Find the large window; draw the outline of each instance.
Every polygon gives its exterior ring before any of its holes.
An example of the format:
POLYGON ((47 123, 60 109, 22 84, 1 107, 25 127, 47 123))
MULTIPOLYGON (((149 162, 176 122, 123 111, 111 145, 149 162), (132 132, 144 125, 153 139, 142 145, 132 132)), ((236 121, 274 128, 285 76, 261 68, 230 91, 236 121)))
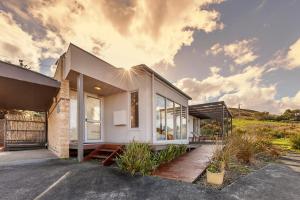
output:
POLYGON ((187 139, 187 108, 176 103, 162 96, 157 94, 156 97, 156 138, 158 141, 167 140, 174 140, 187 139))
POLYGON ((181 139, 187 139, 187 108, 183 106, 182 105, 181 125, 181 139))
POLYGON ((138 93, 136 90, 135 92, 131 92, 130 97, 131 113, 130 119, 131 123, 131 128, 138 128, 139 126, 139 104, 138 106, 139 101, 138 97, 138 93))
POLYGON ((181 106, 179 104, 175 103, 174 106, 174 116, 175 118, 174 123, 175 139, 181 139, 181 106))
POLYGON ((166 118, 167 124, 166 122, 167 126, 167 140, 174 140, 174 102, 171 101, 167 99, 166 102, 166 118))
POLYGON ((156 130, 157 140, 165 140, 166 138, 166 120, 165 115, 166 117, 166 111, 165 106, 166 108, 166 99, 163 97, 159 95, 157 95, 156 98, 156 130))

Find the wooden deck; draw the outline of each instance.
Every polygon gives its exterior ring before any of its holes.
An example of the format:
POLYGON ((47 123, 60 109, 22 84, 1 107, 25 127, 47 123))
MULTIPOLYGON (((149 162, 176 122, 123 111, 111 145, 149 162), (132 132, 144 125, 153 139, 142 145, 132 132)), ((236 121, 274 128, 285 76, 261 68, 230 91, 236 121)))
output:
POLYGON ((171 162, 161 166, 153 173, 153 175, 169 179, 178 180, 191 183, 195 181, 204 171, 206 169, 210 159, 211 159, 214 151, 216 147, 216 145, 212 144, 203 144, 197 148, 183 155, 172 161, 171 162))

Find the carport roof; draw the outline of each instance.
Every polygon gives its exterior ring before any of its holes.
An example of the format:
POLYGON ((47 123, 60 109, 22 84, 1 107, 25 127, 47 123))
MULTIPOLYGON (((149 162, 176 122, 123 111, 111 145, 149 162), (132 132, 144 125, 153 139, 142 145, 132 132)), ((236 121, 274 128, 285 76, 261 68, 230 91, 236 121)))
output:
POLYGON ((60 87, 60 83, 56 80, 42 74, 6 62, 0 61, 0 108, 5 109, 15 109, 37 111, 47 111, 51 104, 53 99, 57 94, 60 87))

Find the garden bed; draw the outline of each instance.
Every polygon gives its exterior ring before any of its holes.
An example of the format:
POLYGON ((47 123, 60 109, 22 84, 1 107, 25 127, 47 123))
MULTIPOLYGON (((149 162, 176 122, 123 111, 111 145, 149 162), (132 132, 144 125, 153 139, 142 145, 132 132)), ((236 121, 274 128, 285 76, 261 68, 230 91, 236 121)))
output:
POLYGON ((203 173, 195 183, 205 187, 209 189, 216 190, 220 190, 227 186, 231 184, 240 178, 247 175, 252 172, 253 172, 262 168, 271 162, 272 162, 276 161, 272 159, 268 160, 264 158, 256 160, 255 163, 253 163, 249 165, 243 164, 236 162, 230 164, 229 168, 226 169, 225 174, 224 181, 222 185, 218 186, 219 185, 214 185, 207 183, 206 176, 206 172, 203 173))

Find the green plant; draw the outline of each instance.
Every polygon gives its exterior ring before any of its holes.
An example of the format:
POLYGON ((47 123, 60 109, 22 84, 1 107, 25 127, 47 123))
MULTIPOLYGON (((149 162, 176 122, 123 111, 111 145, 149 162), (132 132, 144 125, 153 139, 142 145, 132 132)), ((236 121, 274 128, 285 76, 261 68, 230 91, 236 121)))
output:
POLYGON ((148 144, 140 143, 134 141, 127 145, 125 150, 123 154, 118 157, 116 161, 117 164, 121 170, 131 173, 133 175, 137 173, 141 173, 143 175, 151 174, 150 173, 154 168, 155 167, 155 163, 152 158, 152 153, 149 145, 148 144))
POLYGON ((277 139, 281 138, 285 138, 285 133, 283 132, 276 131, 272 133, 273 138, 277 138, 277 139))
POLYGON ((214 160, 216 161, 212 161, 209 165, 207 169, 209 172, 216 173, 220 173, 222 171, 221 162, 214 160))
POLYGON ((176 145, 170 144, 172 145, 168 145, 167 148, 153 154, 153 159, 155 163, 156 166, 158 166, 162 164, 167 163, 179 156, 186 152, 187 148, 187 146, 185 145, 176 145))
POLYGON ((300 149, 300 134, 296 134, 290 138, 292 144, 292 148, 296 149, 300 149))

